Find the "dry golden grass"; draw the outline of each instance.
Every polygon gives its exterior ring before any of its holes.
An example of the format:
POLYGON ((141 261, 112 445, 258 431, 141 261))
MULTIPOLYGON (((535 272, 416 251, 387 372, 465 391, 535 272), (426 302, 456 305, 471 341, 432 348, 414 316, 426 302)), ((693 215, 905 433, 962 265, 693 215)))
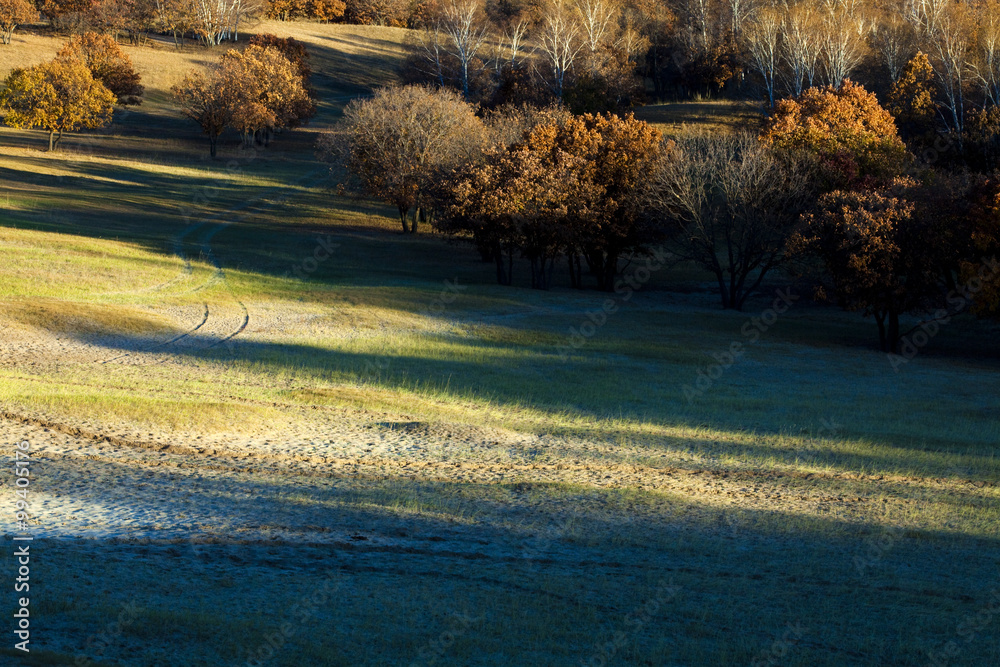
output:
MULTIPOLYGON (((166 493, 200 505, 214 493, 231 496, 228 507, 273 507, 261 524, 306 527, 305 505, 326 509, 314 525, 378 538, 377 549, 361 554, 365 539, 345 545, 366 567, 317 617, 309 639, 289 643, 272 664, 409 664, 446 626, 440 618, 458 610, 483 619, 434 660, 441 664, 576 664, 615 633, 617 619, 651 598, 662 576, 684 590, 617 651, 620 664, 748 664, 794 621, 812 628, 812 639, 789 652, 788 665, 915 664, 952 636, 955 624, 983 603, 973 597, 995 571, 998 516, 995 403, 996 364, 956 361, 934 348, 897 375, 866 345, 871 325, 801 303, 693 404, 683 391, 765 303, 736 315, 667 293, 676 275, 663 271, 564 364, 556 349, 603 296, 588 292, 499 288, 471 250, 442 243, 430 234, 402 237, 392 213, 302 182, 316 168, 309 131, 289 133, 232 173, 225 160, 248 157, 230 144, 213 163, 195 126, 181 119, 166 93, 186 70, 209 63, 225 50, 158 43, 128 50, 150 91, 144 106, 77 153, 41 153, 37 135, 5 130, 0 226, 0 326, 29 344, 0 346, 0 409, 99 435, 160 434, 183 445, 217 434, 274 438, 287 452, 335 441, 363 459, 388 424, 461 425, 473 435, 411 440, 432 453, 395 455, 391 476, 332 467, 297 489, 240 469, 209 492, 203 484, 219 461, 200 466, 198 487, 156 459, 141 459, 144 484, 161 476, 166 493), (213 318, 188 347, 173 346, 148 363, 133 363, 145 337, 115 341, 73 341, 73 334, 146 334, 172 329, 151 312, 170 312, 181 299, 210 303, 213 318), (305 281, 287 277, 327 234, 342 246, 305 281), (440 316, 428 315, 447 278, 467 288, 440 316), (246 304, 250 324, 229 349, 218 344, 240 324, 234 296, 246 304), (482 431, 511 433, 511 439, 473 451, 467 444, 482 431), (226 270, 226 285, 211 284, 214 268, 202 255, 208 244, 226 270), (183 232, 193 271, 187 274, 171 242, 183 232), (421 548, 379 553, 410 532, 421 548), (464 535, 475 542, 472 561, 456 560, 464 535), (361 438, 339 428, 346 422, 369 425, 361 438), (189 231, 181 206, 205 224, 189 231), (264 195, 276 204, 238 208, 264 195), (108 357, 130 354, 128 363, 102 364, 108 357), (418 459, 428 471, 402 470, 418 459)), ((200 659, 205 664, 235 664, 245 658, 246 637, 264 636, 273 617, 258 610, 290 607, 298 594, 272 556, 249 558, 246 544, 226 575, 192 579, 190 561, 110 563, 107 552, 84 559, 62 544, 53 550, 42 625, 82 643, 94 620, 118 614, 107 591, 142 591, 146 612, 118 638, 135 665, 200 659), (76 576, 93 562, 99 573, 76 576)), ((303 40, 311 50, 321 108, 313 129, 333 120, 346 99, 394 80, 411 35, 405 30, 268 22, 253 29, 303 40)), ((669 134, 753 127, 755 108, 726 102, 654 105, 636 112, 669 134)), ((0 47, 0 73, 52 57, 61 38, 17 34, 12 48, 0 47)), ((317 560, 283 548, 281 561, 303 563, 300 586, 315 586, 310 568, 346 560, 332 549, 317 560)), ((966 649, 966 664, 997 664, 997 647, 984 636, 966 649)), ((107 479, 131 492, 117 457, 107 479)), ((164 514, 189 531, 204 520, 164 514)), ((44 482, 51 493, 58 465, 48 460, 44 482)), ((99 503, 81 494, 74 468, 69 496, 99 503)), ((77 468, 89 475, 102 462, 95 456, 77 468)), ((934 341, 937 347, 956 334, 957 324, 934 341)), ((33 432, 32 443, 60 437, 33 432)), ((141 503, 126 493, 123 508, 141 503)))
POLYGON ((656 127, 666 136, 675 138, 689 135, 694 132, 705 132, 726 134, 741 130, 754 130, 761 124, 762 117, 759 105, 738 101, 719 100, 715 101, 680 102, 650 105, 636 108, 635 117, 656 127))
POLYGON ((11 43, 7 45, 0 45, 0 77, 4 78, 15 68, 24 68, 33 66, 52 59, 55 55, 63 41, 51 37, 18 30, 13 35, 11 43))
POLYGON ((6 321, 51 332, 93 335, 150 334, 172 331, 176 328, 168 321, 156 315, 128 306, 93 304, 54 300, 10 300, 0 302, 0 323, 6 321))
MULTIPOLYGON (((409 51, 412 31, 400 28, 273 21, 264 21, 242 34, 239 43, 209 49, 187 39, 179 49, 169 38, 153 36, 145 46, 122 45, 122 49, 129 55, 146 88, 146 101, 155 107, 169 103, 169 92, 189 71, 203 69, 218 60, 222 53, 231 48, 244 48, 252 34, 271 33, 283 37, 292 37, 305 43, 310 52, 315 76, 329 79, 330 87, 352 89, 384 84, 395 79, 399 68, 409 51)), ((32 66, 52 59, 66 40, 65 36, 16 31, 10 45, 0 46, 0 78, 5 78, 13 68, 32 66)), ((353 89, 348 94, 358 94, 353 89)))

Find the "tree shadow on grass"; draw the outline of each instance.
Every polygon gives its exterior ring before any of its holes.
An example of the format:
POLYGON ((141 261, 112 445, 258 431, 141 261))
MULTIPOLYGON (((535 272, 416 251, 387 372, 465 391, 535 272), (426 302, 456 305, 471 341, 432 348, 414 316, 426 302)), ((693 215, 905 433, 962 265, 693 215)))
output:
MULTIPOLYGON (((178 663, 186 662, 186 650, 222 665, 245 659, 236 654, 213 657, 213 653, 240 650, 225 640, 227 623, 246 624, 263 633, 288 619, 288 608, 331 575, 337 580, 337 594, 324 602, 276 664, 302 664, 303 645, 326 647, 323 636, 337 637, 342 662, 407 664, 422 647, 448 629, 448 616, 461 612, 479 620, 452 638, 437 663, 469 665, 468 652, 491 656, 490 664, 579 664, 623 632, 628 645, 609 644, 634 664, 745 664, 778 648, 788 665, 917 664, 955 638, 962 623, 991 605, 989 589, 995 587, 997 542, 932 531, 909 532, 889 527, 770 511, 712 507, 681 499, 655 499, 663 513, 636 515, 614 501, 617 491, 534 486, 532 499, 524 498, 522 484, 490 485, 320 474, 288 495, 289 486, 256 474, 254 479, 173 478, 163 467, 141 472, 144 483, 164 484, 164 495, 192 493, 194 508, 211 507, 216 497, 229 495, 228 512, 205 519, 230 524, 210 543, 193 536, 135 544, 42 539, 31 546, 42 558, 37 569, 53 602, 71 595, 113 607, 112 595, 137 597, 151 619, 168 607, 178 613, 155 629, 141 619, 124 637, 141 637, 136 660, 163 644, 174 646, 178 663), (367 627, 381 638, 378 642, 351 640, 358 626, 367 627), (271 538, 287 526, 310 526, 300 537, 271 538), (475 522, 453 520, 475 515, 475 522)), ((38 618, 62 642, 81 644, 99 622, 70 602, 38 618)), ((981 626, 973 641, 961 642, 963 664, 995 664, 999 652, 990 628, 981 626)), ((112 475, 126 487, 139 482, 134 469, 96 460, 95 473, 112 475)), ((128 509, 128 493, 115 500, 128 509)))
MULTIPOLYGON (((428 395, 458 402, 513 406, 552 416, 551 432, 577 437, 615 440, 622 437, 644 443, 654 451, 695 451, 703 455, 733 457, 751 462, 771 459, 791 465, 805 461, 845 472, 878 471, 900 474, 954 476, 956 456, 969 471, 961 476, 996 482, 999 473, 990 458, 993 448, 986 433, 975 442, 951 437, 947 434, 877 439, 847 423, 824 436, 848 443, 855 438, 873 443, 868 448, 845 451, 844 445, 830 446, 823 439, 800 438, 802 447, 788 446, 783 426, 760 426, 752 434, 724 443, 718 441, 717 431, 740 430, 754 417, 745 413, 719 414, 711 410, 703 416, 683 407, 674 387, 660 388, 650 408, 650 386, 636 382, 635 376, 617 367, 606 367, 589 373, 563 363, 543 331, 521 343, 512 340, 498 347, 494 342, 427 332, 421 336, 429 352, 425 356, 391 348, 373 354, 303 343, 286 343, 201 334, 196 331, 169 346, 145 336, 78 336, 82 341, 117 353, 148 352, 158 358, 179 357, 255 373, 293 374, 303 383, 315 382, 315 388, 289 394, 288 399, 306 404, 338 403, 339 387, 354 387, 378 396, 428 395), (582 372, 601 390, 596 393, 567 392, 582 372), (647 425, 663 434, 638 435, 630 427, 647 425), (694 435, 670 436, 670 432, 693 430, 694 435), (566 415, 583 422, 578 427, 565 420, 566 415), (782 446, 770 443, 775 436, 783 438, 782 446), (445 345, 446 354, 433 351, 445 345)), ((760 410, 767 414, 772 403, 784 404, 793 397, 775 397, 760 410)), ((164 337, 175 339, 176 331, 164 337)))

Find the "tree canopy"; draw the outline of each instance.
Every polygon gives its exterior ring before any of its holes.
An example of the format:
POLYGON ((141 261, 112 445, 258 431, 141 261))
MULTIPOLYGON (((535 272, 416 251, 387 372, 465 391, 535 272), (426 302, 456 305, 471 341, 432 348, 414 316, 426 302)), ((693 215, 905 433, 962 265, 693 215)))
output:
POLYGON ((14 30, 21 25, 37 19, 38 12, 34 4, 28 0, 0 0, 0 44, 10 44, 14 30))
POLYGON ((119 105, 141 105, 144 88, 140 82, 141 78, 132 65, 131 60, 110 35, 88 32, 81 35, 75 35, 58 51, 57 58, 61 59, 78 60, 87 66, 94 78, 99 81, 116 96, 119 105))
POLYGON ((365 192, 397 207, 404 232, 416 233, 419 219, 429 208, 429 189, 437 177, 479 154, 483 150, 486 133, 483 122, 457 93, 447 90, 436 91, 422 85, 379 89, 372 98, 353 100, 345 110, 341 144, 335 136, 325 138, 319 149, 328 156, 340 155, 365 192), (412 210, 412 220, 407 222, 412 210))
POLYGON ((899 136, 892 115, 882 107, 873 93, 850 81, 846 81, 838 88, 831 86, 809 88, 800 97, 780 100, 762 136, 762 140, 778 149, 806 152, 817 160, 817 175, 830 190, 855 186, 863 182, 884 184, 901 175, 911 156, 899 136))
POLYGON ((83 62, 74 58, 58 58, 53 61, 25 69, 14 69, 6 80, 0 104, 6 112, 5 121, 9 126, 17 128, 41 128, 49 131, 49 150, 55 150, 64 132, 72 132, 80 129, 103 127, 111 122, 115 96, 100 81, 96 80, 83 62))

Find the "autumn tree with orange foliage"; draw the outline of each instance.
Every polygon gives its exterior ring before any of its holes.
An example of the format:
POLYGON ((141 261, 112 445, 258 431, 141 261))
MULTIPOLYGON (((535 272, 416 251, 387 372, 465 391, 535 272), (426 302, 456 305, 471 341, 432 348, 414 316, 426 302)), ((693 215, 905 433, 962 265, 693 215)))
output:
POLYGON ((181 109, 183 114, 195 122, 209 139, 210 145, 210 157, 216 158, 218 138, 231 122, 233 113, 232 96, 227 86, 228 81, 222 76, 221 69, 217 67, 206 73, 195 71, 188 73, 181 82, 172 88, 172 92, 181 109))
POLYGON ((222 56, 220 63, 207 74, 192 71, 172 90, 185 115, 194 120, 209 138, 212 158, 216 155, 218 138, 228 126, 242 134, 244 147, 251 147, 255 141, 268 145, 275 130, 298 127, 315 114, 315 105, 304 87, 300 70, 276 48, 251 45, 242 51, 230 50, 222 56))
POLYGON ((836 191, 822 196, 816 211, 804 217, 804 226, 792 238, 790 246, 795 253, 818 257, 830 282, 830 294, 822 287, 817 296, 832 299, 846 309, 874 317, 878 327, 880 347, 885 352, 898 353, 901 336, 900 315, 925 312, 943 301, 949 268, 955 264, 956 250, 964 242, 950 233, 954 227, 942 207, 944 184, 939 188, 922 185, 903 177, 885 188, 866 191, 836 191))
POLYGON ((118 105, 141 105, 144 88, 140 82, 140 76, 134 69, 130 59, 109 35, 88 32, 81 35, 73 36, 56 55, 60 59, 78 60, 86 65, 95 79, 100 82, 115 95, 118 105))
POLYGON ((586 165, 580 157, 565 153, 534 150, 531 144, 540 140, 544 145, 554 127, 544 126, 535 130, 526 140, 509 147, 498 147, 487 153, 485 163, 469 165, 453 184, 438 227, 451 233, 468 231, 477 245, 486 244, 496 263, 498 284, 511 284, 513 259, 516 251, 529 260, 531 268, 531 286, 536 289, 550 288, 556 259, 567 250, 573 239, 572 218, 594 196, 585 180, 586 165))
POLYGON ((345 0, 346 4, 344 19, 350 23, 365 25, 396 26, 400 27, 405 26, 409 13, 409 0, 345 0))
POLYGON ((934 86, 934 71, 929 59, 924 53, 918 52, 905 66, 898 80, 892 85, 889 95, 889 110, 892 114, 902 135, 908 139, 927 135, 933 133, 936 113, 936 106, 933 100, 934 86))
POLYGON ((19 26, 37 19, 39 14, 34 4, 28 0, 0 0, 0 44, 10 44, 14 30, 19 26))
POLYGON ((816 175, 824 189, 831 190, 887 183, 903 173, 912 158, 899 136, 892 115, 881 107, 875 95, 852 81, 845 81, 839 89, 828 86, 810 88, 799 97, 780 101, 762 136, 762 140, 780 150, 803 152, 816 160, 816 175))
POLYGON ((344 0, 271 0, 266 11, 267 17, 286 21, 303 18, 313 18, 328 22, 343 17, 346 9, 346 4, 344 0))
POLYGON ((1000 174, 979 180, 973 187, 969 197, 971 205, 968 216, 971 246, 970 256, 961 263, 960 281, 966 285, 982 283, 974 296, 973 311, 980 316, 1000 317, 1000 243, 1000 174))
POLYGON ((93 77, 89 69, 81 61, 70 58, 59 58, 27 69, 14 69, 3 84, 5 89, 0 97, 0 107, 5 113, 4 121, 7 125, 17 128, 42 128, 49 132, 49 151, 56 150, 64 132, 73 132, 83 128, 103 127, 111 122, 115 96, 102 84, 93 77))
POLYGON ((496 260, 498 283, 509 284, 515 251, 530 261, 532 288, 549 289, 557 257, 568 256, 572 285, 582 287, 581 254, 602 290, 613 290, 622 257, 646 252, 658 231, 641 213, 641 197, 649 173, 659 161, 663 146, 659 132, 632 117, 586 115, 538 125, 528 131, 520 141, 492 148, 482 163, 470 163, 454 175, 443 196, 443 213, 439 228, 454 234, 467 233, 483 254, 496 260))
POLYGON ((276 48, 251 45, 241 51, 233 49, 226 52, 221 59, 222 76, 231 101, 231 126, 243 135, 245 147, 250 147, 256 141, 268 145, 275 130, 296 127, 308 121, 315 113, 315 105, 306 91, 298 68, 276 48))
POLYGON ((61 31, 78 31, 78 28, 85 24, 87 20, 87 14, 92 7, 94 0, 39 0, 37 4, 38 8, 45 17, 49 19, 53 27, 61 31))
POLYGON ((284 38, 268 33, 253 35, 249 41, 249 45, 276 49, 294 65, 302 80, 303 85, 308 89, 312 70, 309 62, 310 56, 304 44, 292 37, 284 38))
POLYGON ((665 149, 660 132, 646 123, 635 119, 631 114, 623 118, 613 114, 587 115, 569 118, 554 132, 535 131, 529 144, 533 150, 553 156, 560 152, 575 156, 586 166, 583 180, 587 188, 586 206, 573 216, 573 234, 569 250, 572 281, 575 286, 581 287, 580 265, 575 255, 579 252, 584 257, 590 273, 596 278, 599 290, 613 291, 621 260, 624 256, 646 252, 649 243, 658 237, 657 229, 641 210, 643 196, 651 174, 659 163, 665 149))

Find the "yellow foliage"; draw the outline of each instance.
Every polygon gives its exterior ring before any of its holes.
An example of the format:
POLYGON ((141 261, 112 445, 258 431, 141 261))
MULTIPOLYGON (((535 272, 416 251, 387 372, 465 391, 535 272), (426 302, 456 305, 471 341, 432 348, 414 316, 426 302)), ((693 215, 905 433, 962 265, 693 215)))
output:
POLYGON ((879 105, 877 98, 863 87, 848 80, 838 89, 831 86, 809 89, 797 98, 781 100, 761 139, 779 148, 806 151, 818 158, 821 172, 831 188, 848 187, 865 180, 889 181, 903 172, 910 158, 908 151, 900 138, 892 115, 879 105))
POLYGON ((41 128, 49 131, 49 149, 55 149, 63 133, 81 129, 103 127, 110 123, 116 98, 113 93, 93 77, 89 69, 77 59, 61 58, 26 69, 15 69, 5 81, 6 89, 0 99, 0 109, 6 112, 5 123, 14 128, 41 128))

